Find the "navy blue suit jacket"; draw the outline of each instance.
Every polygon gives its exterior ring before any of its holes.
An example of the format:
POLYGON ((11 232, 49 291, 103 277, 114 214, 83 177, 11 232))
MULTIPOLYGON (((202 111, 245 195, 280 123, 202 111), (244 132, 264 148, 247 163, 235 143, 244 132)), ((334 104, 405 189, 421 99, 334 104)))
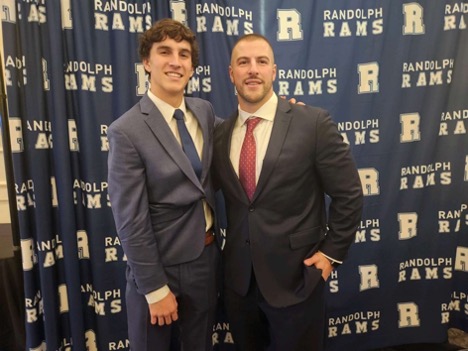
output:
POLYGON ((360 219, 362 207, 362 189, 358 173, 349 149, 326 111, 309 106, 291 105, 286 101, 279 99, 272 132, 253 199, 249 201, 241 185, 230 160, 231 136, 238 113, 215 129, 213 167, 217 181, 224 194, 227 210, 227 236, 223 252, 224 264, 224 282, 226 286, 241 295, 246 295, 249 286, 252 268, 259 288, 269 304, 276 307, 286 307, 303 301, 310 295, 321 278, 321 272, 314 267, 306 267, 302 261, 318 250, 337 260, 343 260, 354 237, 360 219), (325 194, 331 198, 327 216, 325 194))

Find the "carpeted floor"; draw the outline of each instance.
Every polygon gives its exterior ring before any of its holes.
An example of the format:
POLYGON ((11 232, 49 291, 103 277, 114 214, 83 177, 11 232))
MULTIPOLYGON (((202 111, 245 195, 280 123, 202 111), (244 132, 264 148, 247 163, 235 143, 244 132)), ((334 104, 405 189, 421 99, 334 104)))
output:
POLYGON ((443 344, 422 344, 402 345, 386 348, 374 350, 372 351, 461 351, 463 350, 468 351, 468 334, 460 330, 454 328, 450 328, 448 332, 448 342, 443 344))
POLYGON ((373 351, 448 351, 467 350, 451 344, 415 344, 411 345, 402 345, 389 348, 379 349, 373 351))

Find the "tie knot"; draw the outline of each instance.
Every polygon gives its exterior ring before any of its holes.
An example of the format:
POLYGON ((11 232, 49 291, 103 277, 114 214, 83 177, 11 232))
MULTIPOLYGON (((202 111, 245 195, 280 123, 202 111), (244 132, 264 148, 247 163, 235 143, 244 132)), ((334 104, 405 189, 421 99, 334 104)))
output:
POLYGON ((173 115, 176 120, 182 120, 183 122, 184 118, 184 114, 182 110, 178 109, 177 108, 174 112, 174 115, 173 115))
POLYGON ((247 119, 245 123, 246 123, 247 127, 247 132, 252 132, 254 129, 258 124, 261 120, 261 118, 259 117, 254 117, 247 119))

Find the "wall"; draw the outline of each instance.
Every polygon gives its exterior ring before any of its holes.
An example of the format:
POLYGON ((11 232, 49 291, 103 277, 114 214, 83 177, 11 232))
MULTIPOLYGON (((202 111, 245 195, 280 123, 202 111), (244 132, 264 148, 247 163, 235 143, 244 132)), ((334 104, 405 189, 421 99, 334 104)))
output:
POLYGON ((10 216, 8 204, 8 198, 5 173, 3 147, 2 138, 0 134, 0 191, 0 223, 10 223, 10 216))
MULTIPOLYGON (((10 214, 8 204, 8 195, 7 191, 5 169, 4 156, 2 135, 0 132, 0 223, 9 223, 11 222, 10 218, 10 214)), ((3 40, 2 27, 0 24, 0 44, 1 56, 3 59, 3 40)), ((2 59, 1 65, 4 64, 2 59)))

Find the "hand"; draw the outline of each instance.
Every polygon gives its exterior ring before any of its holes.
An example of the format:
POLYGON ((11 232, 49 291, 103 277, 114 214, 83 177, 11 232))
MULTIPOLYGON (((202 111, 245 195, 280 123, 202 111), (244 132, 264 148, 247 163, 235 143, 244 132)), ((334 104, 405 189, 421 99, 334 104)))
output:
POLYGON ((303 262, 306 266, 310 266, 314 265, 315 267, 316 268, 322 270, 322 276, 325 281, 328 279, 333 269, 333 267, 331 264, 330 260, 320 253, 316 252, 315 254, 308 258, 303 261, 303 262))
MULTIPOLYGON (((287 101, 292 104, 305 105, 304 103, 299 101, 299 103, 295 98, 291 98, 287 101)), ((285 100, 286 98, 286 96, 280 96, 281 98, 285 100)))
POLYGON ((157 323, 159 326, 168 325, 177 320, 178 320, 177 302, 175 296, 172 292, 169 292, 167 296, 161 300, 155 303, 149 304, 149 307, 151 319, 151 324, 155 325, 157 323))

